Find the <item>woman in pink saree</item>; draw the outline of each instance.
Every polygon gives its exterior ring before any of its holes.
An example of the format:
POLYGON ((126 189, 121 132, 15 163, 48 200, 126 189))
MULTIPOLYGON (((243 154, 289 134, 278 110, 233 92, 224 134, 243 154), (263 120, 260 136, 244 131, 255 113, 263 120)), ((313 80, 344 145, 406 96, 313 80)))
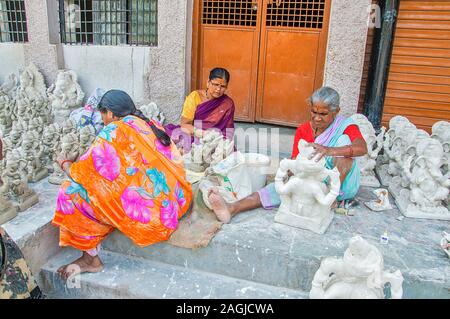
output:
POLYGON ((185 153, 189 151, 194 140, 203 136, 205 130, 214 129, 219 130, 226 139, 233 139, 234 133, 234 116, 235 106, 233 100, 225 94, 230 78, 229 72, 223 68, 215 68, 210 71, 209 78, 206 89, 196 90, 186 97, 182 112, 180 125, 169 124, 165 127, 166 131, 179 148, 185 153))

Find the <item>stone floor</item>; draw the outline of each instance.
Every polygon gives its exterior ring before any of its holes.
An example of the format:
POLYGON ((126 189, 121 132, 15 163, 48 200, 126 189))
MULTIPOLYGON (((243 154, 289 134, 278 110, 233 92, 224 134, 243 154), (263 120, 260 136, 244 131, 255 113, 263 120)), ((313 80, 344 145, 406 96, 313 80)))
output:
POLYGON ((42 269, 40 277, 48 291, 53 291, 53 296, 59 298, 71 296, 86 298, 97 296, 155 298, 169 297, 160 286, 156 291, 149 285, 148 290, 134 289, 132 279, 127 283, 126 270, 127 264, 134 265, 130 270, 153 265, 166 269, 167 280, 160 282, 160 285, 180 285, 185 293, 177 295, 173 290, 170 296, 174 298, 196 298, 205 297, 218 298, 277 298, 283 296, 289 298, 301 298, 307 296, 315 272, 324 256, 342 256, 351 237, 358 234, 379 248, 384 257, 385 268, 389 270, 400 269, 404 277, 404 298, 450 298, 450 260, 440 248, 441 231, 450 231, 450 222, 446 221, 405 218, 399 221, 401 215, 397 208, 382 212, 371 212, 361 203, 374 198, 371 188, 363 187, 357 197, 362 205, 354 211, 354 216, 336 215, 327 232, 323 236, 273 222, 275 211, 256 210, 238 215, 215 236, 208 247, 196 250, 187 250, 162 243, 139 249, 118 232, 113 233, 104 243, 103 255, 109 264, 104 273, 81 276, 85 294, 75 295, 62 288, 55 276, 55 267, 72 258, 74 253, 71 249, 58 249, 57 229, 50 224, 56 204, 57 187, 43 181, 32 186, 40 194, 41 202, 3 226, 19 244, 36 275, 42 269), (380 237, 386 230, 389 237, 388 244, 380 244, 380 237), (213 282, 220 286, 229 285, 231 289, 213 289, 213 282), (201 293, 187 293, 198 285, 201 293), (122 289, 120 293, 114 290, 120 283, 122 289), (107 288, 100 285, 111 283, 107 288), (239 293, 243 288, 246 294, 239 293), (115 267, 121 265, 117 272, 115 267))

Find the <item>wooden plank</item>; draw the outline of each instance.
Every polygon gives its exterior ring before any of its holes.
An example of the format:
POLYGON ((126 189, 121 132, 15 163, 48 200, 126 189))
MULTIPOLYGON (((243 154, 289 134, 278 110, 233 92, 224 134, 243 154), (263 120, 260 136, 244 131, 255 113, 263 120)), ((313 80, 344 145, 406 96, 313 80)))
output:
POLYGON ((432 75, 443 76, 450 76, 450 68, 437 67, 427 66, 411 65, 395 64, 395 63, 390 65, 390 72, 402 73, 407 74, 432 75))
POLYGON ((417 109, 413 108, 403 107, 398 107, 389 105, 385 105, 383 110, 387 113, 396 114, 402 114, 406 116, 414 116, 431 118, 440 119, 446 119, 450 120, 450 114, 448 111, 432 110, 417 109))
POLYGON ((399 11, 441 11, 450 10, 450 2, 446 1, 409 1, 401 0, 400 3, 399 11))
POLYGON ((427 10, 419 11, 401 10, 400 8, 398 19, 401 20, 416 20, 439 21, 450 21, 450 9, 446 11, 445 10, 435 11, 427 10))
POLYGON ((386 93, 387 98, 388 97, 406 99, 420 100, 427 101, 432 101, 439 102, 450 103, 450 96, 449 94, 445 94, 429 93, 423 92, 407 91, 401 90, 389 89, 386 93))
POLYGON ((396 98, 386 97, 385 102, 386 105, 405 107, 408 107, 418 109, 441 110, 443 111, 450 112, 450 103, 439 102, 429 101, 423 101, 407 99, 401 98, 402 99, 396 98))
POLYGON ((413 74, 406 74, 402 73, 390 72, 389 77, 389 81, 402 82, 418 83, 429 84, 446 85, 450 85, 450 77, 432 76, 413 74))
MULTIPOLYGON (((418 83, 398 82, 390 80, 387 87, 388 90, 399 90, 419 92, 423 92, 428 93, 426 92, 435 93, 450 94, 450 86, 444 85, 428 84, 418 83)), ((450 101, 450 97, 449 95, 449 99, 450 101)))
POLYGON ((393 54, 392 57, 391 63, 394 63, 408 65, 413 65, 440 67, 445 67, 450 68, 450 59, 446 58, 442 58, 420 57, 416 57, 397 55, 393 54))
POLYGON ((450 40, 450 30, 434 30, 412 29, 404 29, 397 27, 396 31, 395 32, 395 39, 404 38, 422 39, 441 40, 450 40))
POLYGON ((394 47, 410 47, 419 48, 442 49, 450 49, 450 39, 440 40, 435 40, 415 38, 416 37, 408 38, 402 38, 396 37, 394 41, 394 47))
POLYGON ((418 21, 410 20, 400 20, 396 23, 398 28, 411 29, 415 29, 436 30, 449 30, 450 28, 450 21, 422 21, 416 20, 418 21))
POLYGON ((401 47, 394 47, 393 52, 393 54, 413 57, 414 56, 419 57, 446 58, 450 59, 450 49, 437 49, 423 48, 401 47))

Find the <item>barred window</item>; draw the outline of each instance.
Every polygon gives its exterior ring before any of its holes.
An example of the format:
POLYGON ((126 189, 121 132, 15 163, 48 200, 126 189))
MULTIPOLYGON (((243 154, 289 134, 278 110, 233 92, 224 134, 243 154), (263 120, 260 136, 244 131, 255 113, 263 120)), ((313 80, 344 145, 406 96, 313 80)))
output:
POLYGON ((28 42, 27 26, 26 22, 25 5, 24 0, 15 0, 11 1, 7 0, 0 0, 0 42, 28 42))
POLYGON ((59 11, 60 33, 62 43, 71 44, 122 45, 134 45, 157 46, 157 0, 59 0, 59 11))
POLYGON ((266 22, 267 26, 278 27, 289 27, 315 29, 322 29, 325 12, 325 0, 286 0, 282 1, 276 0, 269 0, 267 8, 267 18, 266 22))

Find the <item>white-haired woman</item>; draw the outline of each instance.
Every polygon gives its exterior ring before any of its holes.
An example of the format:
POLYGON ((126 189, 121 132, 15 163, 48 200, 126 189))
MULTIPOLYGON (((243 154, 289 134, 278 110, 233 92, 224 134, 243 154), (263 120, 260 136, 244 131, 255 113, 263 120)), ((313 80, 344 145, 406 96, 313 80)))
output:
MULTIPOLYGON (((298 154, 297 144, 301 138, 310 143, 315 149, 315 154, 321 154, 315 159, 318 160, 325 156, 327 168, 337 167, 340 173, 341 188, 337 200, 342 201, 354 198, 360 186, 360 172, 355 157, 362 156, 367 153, 367 145, 358 127, 351 119, 338 115, 340 108, 340 98, 337 91, 329 87, 322 87, 313 93, 308 100, 311 114, 311 120, 298 126, 295 137, 292 154, 294 160, 298 154)), ((226 203, 215 188, 209 192, 209 200, 215 213, 220 221, 227 223, 235 214, 261 207, 272 209, 278 207, 281 202, 272 182, 262 189, 234 203, 226 203)))

